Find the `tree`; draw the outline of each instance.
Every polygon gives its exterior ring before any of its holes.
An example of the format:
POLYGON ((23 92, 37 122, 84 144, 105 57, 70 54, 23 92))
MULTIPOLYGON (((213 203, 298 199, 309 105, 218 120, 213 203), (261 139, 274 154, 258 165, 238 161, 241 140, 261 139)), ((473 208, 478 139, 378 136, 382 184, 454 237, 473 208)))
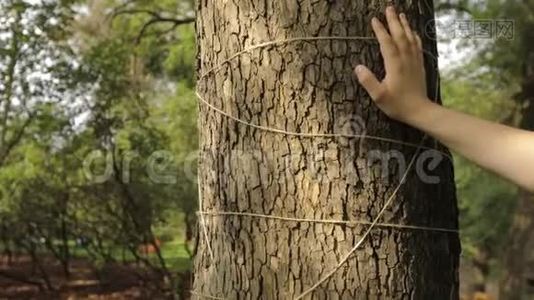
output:
MULTIPOLYGON (((517 189, 512 184, 458 156, 455 160, 456 183, 460 215, 461 240, 463 249, 461 273, 463 278, 461 292, 466 295, 478 292, 485 293, 492 290, 491 285, 495 280, 501 257, 506 245, 506 237, 509 230, 512 215, 517 196, 517 189)), ((489 75, 466 81, 466 77, 474 73, 473 69, 479 70, 481 66, 467 64, 446 73, 442 80, 443 90, 443 101, 446 106, 466 113, 497 122, 504 122, 514 118, 515 105, 509 97, 509 90, 486 86, 495 80, 489 75), (509 111, 511 114, 502 114, 509 111)))
MULTIPOLYGON (((516 114, 512 114, 505 120, 500 121, 529 130, 533 130, 534 104, 534 49, 531 42, 534 25, 533 21, 534 1, 504 1, 500 0, 478 1, 469 1, 461 0, 454 3, 449 7, 470 13, 472 19, 487 20, 513 20, 513 26, 508 28, 509 32, 501 32, 502 28, 494 28, 495 36, 489 40, 484 40, 480 43, 475 43, 477 52, 473 65, 477 68, 475 73, 481 89, 489 90, 506 91, 517 107, 516 114), (483 76, 492 79, 480 81, 483 76), (512 34, 512 36, 501 35, 504 33, 512 34)), ((495 257, 501 260, 499 266, 502 270, 500 277, 499 296, 503 299, 521 299, 521 297, 529 297, 525 294, 528 288, 530 264, 534 262, 534 253, 530 244, 524 241, 532 240, 534 225, 534 196, 526 191, 521 191, 516 195, 517 201, 513 215, 513 221, 507 233, 499 236, 506 244, 503 255, 495 257)), ((495 206, 498 211, 503 209, 502 196, 495 206)), ((495 227, 485 228, 484 231, 494 231, 495 227)), ((490 245, 495 250, 495 244, 490 245)), ((488 202, 492 199, 483 199, 488 202)))
MULTIPOLYGON (((507 244, 508 246, 503 264, 505 266, 500 286, 500 299, 526 299, 529 282, 533 280, 531 270, 534 263, 534 251, 532 251, 532 242, 534 227, 534 195, 526 191, 520 191, 513 222, 510 228, 507 244)), ((519 77, 520 87, 519 91, 514 97, 521 109, 521 120, 518 125, 524 129, 534 131, 534 47, 531 42, 534 36, 533 32, 534 26, 533 18, 534 14, 534 1, 510 1, 505 8, 501 10, 499 16, 515 19, 517 28, 515 32, 516 38, 512 45, 500 44, 499 50, 512 52, 514 56, 506 56, 515 64, 507 64, 505 68, 514 65, 519 68, 515 75, 519 77)))
POLYGON ((71 260, 84 260, 100 276, 108 265, 122 260, 128 268, 136 261, 138 279, 145 280, 145 291, 154 286, 166 294, 176 293, 177 272, 187 268, 187 259, 176 253, 183 243, 182 220, 173 222, 172 218, 194 220, 195 184, 180 173, 173 157, 183 158, 196 148, 197 141, 189 137, 196 135, 196 101, 193 96, 194 52, 194 30, 192 24, 186 25, 194 15, 188 0, 128 2, 118 1, 33 1, 9 0, 0 3, 0 256, 7 255, 11 269, 0 271, 0 276, 37 286, 43 290, 53 290, 71 274, 71 260), (21 257, 31 257, 32 271, 24 275, 16 265, 21 257), (50 275, 50 264, 63 266, 64 278, 50 275), (88 173, 110 175, 97 183, 88 173), (174 258, 183 259, 184 263, 179 265, 174 258), (109 164, 106 153, 114 159, 109 164), (113 172, 105 173, 110 165, 113 172), (162 18, 153 21, 155 14, 162 18))
MULTIPOLYGON (((493 36, 489 39, 463 39, 461 45, 475 53, 469 64, 463 65, 454 72, 456 81, 467 81, 483 93, 498 95, 498 102, 490 101, 486 98, 467 109, 472 113, 490 105, 499 113, 495 117, 483 112, 484 117, 529 130, 534 128, 532 121, 534 116, 533 101, 534 91, 532 34, 534 5, 534 1, 505 1, 499 0, 479 1, 458 0, 454 1, 438 1, 437 7, 444 9, 446 14, 456 14, 452 19, 490 20, 493 24, 493 36), (513 25, 505 22, 513 21, 513 25)), ((533 195, 525 191, 519 191, 514 187, 501 188, 507 186, 485 174, 473 174, 472 179, 464 180, 471 176, 460 176, 459 200, 462 218, 462 240, 465 250, 464 260, 472 263, 482 275, 476 285, 477 291, 483 291, 493 278, 499 281, 499 299, 517 299, 528 298, 529 285, 532 286, 531 266, 534 261, 534 252, 530 243, 526 242, 532 240, 534 225, 534 208, 533 195), (482 183, 488 179, 494 182, 482 183), (481 217, 490 221, 481 221, 481 217)), ((468 105, 476 95, 471 91, 468 97, 456 95, 450 99, 456 98, 468 105)), ((465 174, 464 170, 476 169, 471 165, 460 162, 456 170, 465 174)))
MULTIPOLYGON (((59 260, 68 277, 70 255, 66 228, 68 223, 68 182, 66 178, 67 162, 59 158, 68 154, 62 146, 67 144, 73 132, 69 117, 74 114, 73 101, 78 92, 69 78, 76 68, 77 61, 66 42, 68 35, 67 25, 72 16, 71 7, 76 1, 49 1, 45 3, 14 0, 0 1, 0 79, 0 153, 0 236, 2 247, 11 263, 13 255, 22 250, 31 257, 33 266, 39 268, 48 289, 54 288, 41 264, 44 260, 40 254, 46 250, 59 260)), ((12 273, 5 271, 0 276, 12 278, 12 273)), ((42 287, 38 281, 21 279, 26 282, 33 282, 42 287)), ((21 280, 20 276, 15 276, 16 280, 21 280)))
POLYGON ((45 4, 32 4, 17 0, 0 1, 0 67, 0 167, 8 163, 9 156, 24 136, 28 127, 38 116, 42 103, 48 103, 68 102, 74 95, 64 93, 69 85, 65 77, 74 67, 75 60, 64 43, 66 32, 63 27, 70 16, 69 6, 74 1, 64 1, 60 3, 52 2, 45 4))
MULTIPOLYGON (((211 105, 200 105, 200 163, 199 170, 201 211, 199 246, 194 265, 193 295, 203 297, 289 299, 298 297, 307 291, 316 298, 458 299, 458 264, 460 248, 457 233, 375 226, 361 247, 345 261, 341 260, 364 235, 369 225, 355 223, 373 221, 392 198, 379 222, 453 229, 457 228, 457 212, 452 163, 446 159, 437 164, 431 174, 440 178, 439 184, 432 184, 417 175, 427 164, 417 163, 417 172, 408 170, 403 182, 404 164, 424 156, 413 147, 373 140, 369 136, 380 136, 417 144, 422 140, 421 133, 388 119, 377 110, 351 75, 355 63, 365 63, 378 71, 383 69, 377 43, 369 40, 296 40, 274 43, 239 52, 266 41, 313 36, 372 36, 368 16, 378 14, 386 3, 375 5, 358 1, 314 2, 295 0, 291 1, 255 1, 199 2, 197 12, 198 70, 201 75, 198 85, 200 97, 211 105), (289 132, 312 133, 345 132, 368 135, 367 139, 298 136, 247 126, 244 122, 289 132), (343 220, 351 223, 327 224, 309 219, 343 220), (297 221, 286 218, 306 219, 297 221)), ((435 99, 437 83, 435 32, 429 24, 434 18, 432 1, 400 1, 400 9, 406 12, 419 32, 428 31, 423 43, 431 55, 426 56, 430 94, 435 99)), ((437 143, 427 142, 424 147, 434 147, 437 143)))

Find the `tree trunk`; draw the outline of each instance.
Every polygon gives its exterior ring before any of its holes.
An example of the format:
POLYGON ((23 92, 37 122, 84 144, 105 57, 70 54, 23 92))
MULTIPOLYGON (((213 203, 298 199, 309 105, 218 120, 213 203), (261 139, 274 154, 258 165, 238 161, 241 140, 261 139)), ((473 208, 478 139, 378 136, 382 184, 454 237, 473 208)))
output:
MULTIPOLYGON (((457 229, 457 209, 451 160, 445 159, 429 174, 440 177, 438 184, 425 183, 419 175, 427 164, 419 162, 407 175, 405 184, 395 193, 406 167, 418 151, 413 147, 369 139, 316 137, 303 137, 260 129, 238 122, 201 103, 200 110, 200 157, 199 174, 202 210, 209 213, 200 217, 199 237, 200 241, 194 264, 193 296, 232 299, 289 299, 297 297, 331 271, 362 237, 370 225, 330 224, 267 218, 258 215, 372 222, 390 197, 395 197, 379 222, 457 229)), ((386 4, 366 1, 250 0, 215 1, 199 0, 197 10, 198 72, 207 76, 199 78, 198 89, 203 99, 222 111, 249 123, 291 132, 312 133, 349 132, 390 138, 419 145, 423 137, 422 133, 390 120, 377 110, 364 90, 356 83, 352 71, 356 64, 363 63, 384 75, 378 44, 372 40, 315 40, 284 42, 254 49, 236 57, 213 72, 209 71, 245 48, 268 41, 309 36, 373 36, 370 26, 370 16, 380 15, 386 4)), ((361 246, 336 272, 310 294, 313 299, 458 299, 458 268, 460 248, 457 233, 378 226, 374 228, 361 246)), ((427 24, 434 19, 432 1, 401 1, 399 9, 406 12, 420 32, 426 29, 431 31, 425 38, 425 48, 436 57, 436 47, 433 28, 427 24)), ((429 54, 427 64, 430 93, 434 99, 438 80, 436 62, 429 54)), ((427 139, 426 147, 437 147, 436 143, 427 139)))
POLYGON ((523 190, 519 196, 518 202, 515 211, 513 222, 510 228, 508 240, 506 246, 505 258, 503 262, 504 269, 499 288, 499 299, 525 299, 527 289, 528 277, 527 277, 530 266, 528 264, 528 257, 531 253, 532 249, 531 241, 533 236, 534 226, 534 199, 533 195, 523 190))

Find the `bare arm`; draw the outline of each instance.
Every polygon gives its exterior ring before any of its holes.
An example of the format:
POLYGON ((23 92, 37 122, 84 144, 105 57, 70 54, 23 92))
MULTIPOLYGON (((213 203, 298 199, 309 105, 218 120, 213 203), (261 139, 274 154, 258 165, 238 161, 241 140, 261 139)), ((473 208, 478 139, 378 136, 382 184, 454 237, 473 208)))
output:
POLYGON ((530 191, 534 191, 534 133, 486 121, 442 107, 430 101, 426 96, 425 75, 421 40, 410 28, 405 16, 401 13, 400 18, 391 6, 386 13, 390 34, 377 19, 373 19, 373 28, 379 41, 386 69, 386 77, 381 83, 368 68, 361 66, 356 67, 356 74, 359 80, 374 100, 378 107, 389 116, 426 132, 457 152, 481 166, 505 178, 530 191))

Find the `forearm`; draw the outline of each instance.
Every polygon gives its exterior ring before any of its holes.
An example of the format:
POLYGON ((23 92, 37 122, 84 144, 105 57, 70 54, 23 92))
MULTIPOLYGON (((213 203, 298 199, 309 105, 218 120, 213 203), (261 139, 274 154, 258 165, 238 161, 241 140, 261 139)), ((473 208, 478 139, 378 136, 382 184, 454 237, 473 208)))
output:
POLYGON ((529 190, 534 191, 534 133, 509 127, 479 119, 459 112, 453 111, 428 101, 418 112, 406 120, 408 124, 426 132, 456 152, 484 168, 494 172, 529 190))

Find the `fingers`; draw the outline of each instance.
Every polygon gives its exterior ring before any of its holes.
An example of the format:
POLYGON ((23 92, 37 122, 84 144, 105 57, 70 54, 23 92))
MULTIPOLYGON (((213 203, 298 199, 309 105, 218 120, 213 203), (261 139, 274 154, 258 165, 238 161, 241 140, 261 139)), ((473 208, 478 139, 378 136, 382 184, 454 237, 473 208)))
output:
POLYGON ((416 40, 413 32, 405 14, 403 13, 402 13, 398 16, 400 17, 400 21, 404 31, 406 37, 408 41, 412 46, 416 46, 416 40))
POLYGON ((362 65, 356 66, 355 72, 358 79, 361 84, 366 90, 373 100, 377 101, 381 99, 384 94, 384 87, 380 81, 376 77, 368 68, 362 65))
POLYGON ((389 6, 386 10, 386 17, 391 35, 397 46, 401 50, 406 49, 409 45, 409 43, 405 33, 405 31, 393 6, 389 6))
POLYGON ((419 51, 420 50, 422 53, 423 49, 423 44, 421 38, 417 33, 416 36, 416 43, 419 51))
POLYGON ((417 48, 417 52, 416 54, 419 60, 419 62, 423 70, 424 73, 425 71, 425 57, 423 45, 421 38, 418 34, 415 34, 415 38, 416 42, 415 43, 417 48))
POLYGON ((393 40, 382 23, 376 18, 372 18, 372 27, 374 32, 380 45, 381 51, 383 56, 387 60, 396 54, 398 50, 393 40))

